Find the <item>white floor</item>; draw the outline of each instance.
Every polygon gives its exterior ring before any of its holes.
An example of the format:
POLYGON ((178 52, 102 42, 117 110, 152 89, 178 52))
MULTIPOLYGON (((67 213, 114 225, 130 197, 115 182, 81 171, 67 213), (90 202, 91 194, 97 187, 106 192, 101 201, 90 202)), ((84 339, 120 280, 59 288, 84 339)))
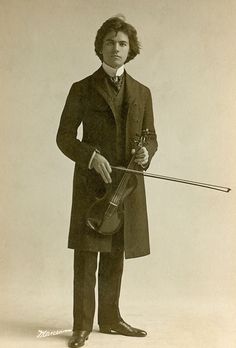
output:
MULTIPOLYGON (((236 322, 235 309, 231 304, 221 303, 207 303, 199 302, 190 304, 183 301, 173 303, 161 303, 153 305, 139 306, 128 306, 125 308, 126 316, 123 315, 125 320, 134 326, 142 328, 148 331, 148 336, 144 338, 134 338, 115 335, 99 334, 97 324, 94 325, 94 330, 86 343, 86 347, 97 348, 101 347, 108 348, 153 347, 166 348, 236 348, 236 322)), ((1 336, 0 347, 16 348, 41 347, 66 347, 68 338, 71 334, 69 331, 71 324, 67 312, 65 313, 61 310, 57 313, 51 313, 39 312, 31 317, 30 311, 21 311, 17 310, 14 316, 14 319, 5 313, 5 318, 1 324, 2 335, 1 336), (59 330, 64 331, 57 335, 41 338, 36 338, 39 334, 39 330, 47 332, 59 330)))

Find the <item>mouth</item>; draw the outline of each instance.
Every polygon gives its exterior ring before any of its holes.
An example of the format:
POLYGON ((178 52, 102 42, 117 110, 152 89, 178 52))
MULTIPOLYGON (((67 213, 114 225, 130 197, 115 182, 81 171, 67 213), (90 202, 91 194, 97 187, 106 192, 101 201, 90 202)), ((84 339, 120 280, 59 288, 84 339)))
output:
POLYGON ((114 58, 118 58, 121 59, 121 57, 117 55, 113 55, 110 57, 114 58))

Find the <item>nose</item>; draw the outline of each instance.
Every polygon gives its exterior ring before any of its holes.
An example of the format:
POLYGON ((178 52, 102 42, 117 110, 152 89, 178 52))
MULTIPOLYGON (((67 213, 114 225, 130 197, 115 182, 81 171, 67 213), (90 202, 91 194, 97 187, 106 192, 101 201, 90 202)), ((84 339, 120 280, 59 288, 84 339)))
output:
POLYGON ((115 53, 116 51, 116 54, 119 50, 119 43, 117 42, 115 43, 114 44, 113 49, 115 53))

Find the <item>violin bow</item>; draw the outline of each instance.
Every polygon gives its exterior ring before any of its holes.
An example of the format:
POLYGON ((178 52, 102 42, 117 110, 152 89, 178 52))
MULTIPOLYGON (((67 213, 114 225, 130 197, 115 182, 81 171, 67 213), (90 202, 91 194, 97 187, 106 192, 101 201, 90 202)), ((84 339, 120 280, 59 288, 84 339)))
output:
MULTIPOLYGON (((133 169, 126 168, 121 166, 111 166, 111 168, 116 170, 134 174, 136 174, 148 177, 169 181, 201 187, 205 188, 219 191, 227 193, 231 191, 231 188, 222 186, 205 183, 196 181, 194 181, 167 176, 156 174, 146 172, 133 169)), ((137 134, 133 141, 135 143, 139 145, 137 146, 145 146, 145 143, 147 143, 149 138, 154 135, 155 135, 155 132, 153 132, 148 129, 143 129, 142 132, 141 136, 137 134)))
POLYGON ((167 176, 150 173, 142 171, 140 171, 132 169, 128 169, 124 167, 118 166, 111 166, 111 168, 117 170, 126 172, 140 175, 153 178, 170 181, 185 184, 202 187, 227 193, 231 191, 232 190, 228 187, 220 186, 211 184, 183 179, 167 176))

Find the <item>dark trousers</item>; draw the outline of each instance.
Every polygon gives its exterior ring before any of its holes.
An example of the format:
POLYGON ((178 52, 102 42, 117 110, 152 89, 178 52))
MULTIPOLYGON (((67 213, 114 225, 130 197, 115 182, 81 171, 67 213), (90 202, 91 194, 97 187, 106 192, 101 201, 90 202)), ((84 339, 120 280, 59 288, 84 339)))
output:
MULTIPOLYGON (((104 325, 114 323, 121 319, 119 308, 119 300, 122 274, 123 270, 124 253, 123 249, 121 232, 118 232, 114 238, 112 249, 111 253, 100 253, 98 273, 98 325, 104 325)), ((73 308, 74 323, 73 324, 73 331, 80 330, 85 330, 92 331, 95 308, 95 289, 98 252, 82 251, 75 250, 74 255, 74 285, 73 308)))

